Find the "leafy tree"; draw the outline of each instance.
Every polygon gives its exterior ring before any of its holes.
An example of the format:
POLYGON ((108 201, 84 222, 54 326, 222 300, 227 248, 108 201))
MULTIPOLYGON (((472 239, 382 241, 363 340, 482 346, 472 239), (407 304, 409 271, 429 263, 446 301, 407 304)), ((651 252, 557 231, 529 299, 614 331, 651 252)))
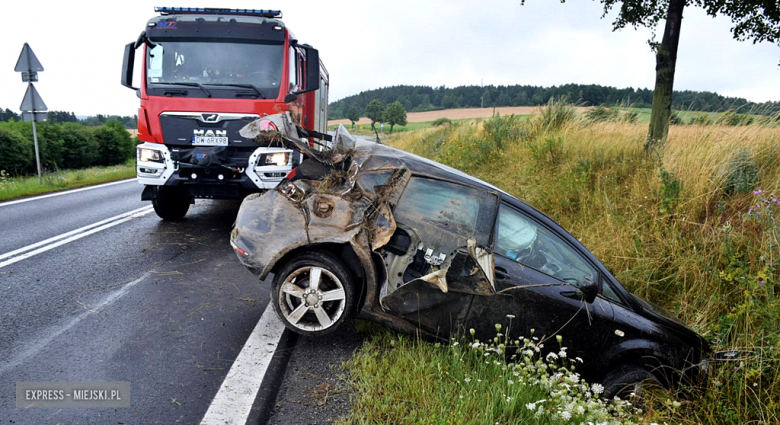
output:
MULTIPOLYGON (((46 122, 41 122, 36 124, 38 144, 41 163, 42 168, 46 170, 52 170, 60 167, 62 162, 63 148, 63 142, 59 125, 53 124, 46 122)), ((31 172, 36 170, 34 151, 32 128, 32 123, 28 122, 19 121, 15 122, 9 122, 5 125, 15 130, 28 141, 29 150, 27 154, 30 159, 30 167, 26 170, 31 172)))
POLYGON ((131 157, 135 149, 132 139, 124 126, 120 121, 110 120, 104 125, 96 128, 93 133, 98 145, 99 159, 98 163, 101 165, 115 165, 123 163, 131 157))
POLYGON ((615 7, 619 8, 619 15, 613 23, 613 30, 623 29, 627 26, 655 28, 662 19, 666 20, 661 43, 651 42, 656 55, 656 81, 653 96, 651 121, 645 148, 650 149, 667 137, 672 110, 673 85, 681 26, 684 8, 689 5, 701 7, 711 16, 725 15, 735 23, 731 30, 734 38, 741 41, 751 40, 755 43, 764 41, 780 43, 780 6, 776 0, 599 0, 603 4, 605 16, 615 7))
POLYGON ((13 121, 18 121, 21 119, 20 115, 7 108, 4 111, 0 109, 0 121, 4 122, 13 121))
POLYGON ((350 106, 350 107, 347 113, 347 118, 351 121, 352 127, 353 129, 355 124, 360 118, 360 114, 358 110, 355 106, 350 106))
POLYGON ((63 155, 63 168, 85 168, 96 164, 99 158, 99 148, 98 143, 92 131, 88 128, 78 123, 73 123, 69 122, 62 125, 63 155))
POLYGON ((77 118, 73 112, 59 111, 48 111, 48 117, 47 121, 51 123, 59 123, 74 122, 78 122, 77 118))
POLYGON ((407 121, 406 111, 403 106, 401 102, 396 101, 387 106, 384 116, 386 121, 390 124, 390 133, 392 134, 394 125, 406 125, 407 121))
POLYGON ((13 175, 25 173, 32 163, 32 158, 28 152, 32 150, 32 142, 30 142, 19 132, 11 126, 4 125, 0 127, 0 170, 4 170, 13 175))
POLYGON ((385 105, 381 101, 377 99, 372 99, 368 104, 365 109, 364 113, 371 121, 372 129, 376 132, 375 122, 384 122, 385 105))

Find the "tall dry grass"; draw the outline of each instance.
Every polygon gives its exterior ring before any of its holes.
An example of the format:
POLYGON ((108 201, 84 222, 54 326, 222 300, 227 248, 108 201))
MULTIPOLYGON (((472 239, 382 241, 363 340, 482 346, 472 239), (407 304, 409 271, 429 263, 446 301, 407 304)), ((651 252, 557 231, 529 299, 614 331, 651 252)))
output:
POLYGON ((774 263, 778 261, 777 225, 771 212, 772 194, 780 195, 780 128, 771 123, 736 126, 704 125, 672 126, 666 146, 648 156, 643 149, 647 128, 645 124, 591 121, 568 115, 567 105, 551 105, 547 110, 527 120, 511 117, 495 117, 482 123, 461 124, 396 135, 390 144, 462 170, 501 188, 553 218, 586 245, 629 290, 669 309, 713 343, 716 349, 743 349, 751 351, 738 362, 714 364, 706 386, 674 414, 674 420, 687 423, 780 423, 780 307, 774 263), (763 216, 748 212, 757 203, 765 207, 763 216))

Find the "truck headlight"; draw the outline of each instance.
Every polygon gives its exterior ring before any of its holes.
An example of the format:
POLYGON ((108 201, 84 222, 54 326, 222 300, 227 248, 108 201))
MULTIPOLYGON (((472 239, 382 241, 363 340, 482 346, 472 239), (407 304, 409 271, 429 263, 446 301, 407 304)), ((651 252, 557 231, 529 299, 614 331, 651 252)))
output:
POLYGON ((290 157, 290 154, 287 152, 280 152, 276 153, 269 153, 261 155, 258 161, 258 166, 269 166, 267 165, 283 166, 287 165, 290 157))
POLYGON ((143 148, 138 148, 138 160, 142 162, 160 162, 160 163, 164 162, 162 152, 158 150, 143 148))

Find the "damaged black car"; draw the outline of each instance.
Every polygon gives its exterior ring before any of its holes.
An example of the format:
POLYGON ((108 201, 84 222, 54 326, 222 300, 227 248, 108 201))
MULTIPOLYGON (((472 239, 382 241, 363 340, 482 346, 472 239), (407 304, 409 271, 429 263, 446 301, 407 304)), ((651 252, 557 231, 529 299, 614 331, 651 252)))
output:
POLYGON ((544 340, 560 335, 567 341, 570 356, 584 359, 583 378, 604 384, 607 396, 635 390, 636 386, 647 382, 671 386, 704 373, 710 349, 706 341, 662 309, 626 291, 615 278, 578 240, 543 214, 496 187, 451 168, 384 145, 351 137, 341 126, 329 141, 309 138, 286 113, 262 118, 241 130, 244 137, 269 138, 304 153, 307 158, 276 189, 247 197, 242 203, 230 240, 241 262, 262 279, 273 273, 271 304, 287 328, 302 335, 333 334, 351 316, 375 321, 397 330, 445 340, 474 328, 477 339, 486 340, 495 336, 494 324, 505 322, 508 315, 514 317, 513 330, 528 337, 532 329, 544 340))

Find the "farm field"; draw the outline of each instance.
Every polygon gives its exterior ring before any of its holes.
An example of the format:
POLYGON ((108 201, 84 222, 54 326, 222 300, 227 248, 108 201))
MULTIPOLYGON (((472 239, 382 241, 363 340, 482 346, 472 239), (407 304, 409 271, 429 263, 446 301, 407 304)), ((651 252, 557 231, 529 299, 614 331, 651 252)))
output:
MULTIPOLYGON (((446 118, 454 120, 481 118, 488 118, 492 116, 496 113, 500 115, 529 115, 539 111, 540 107, 524 106, 516 107, 475 108, 465 108, 449 109, 421 112, 407 112, 407 121, 410 123, 425 122, 432 122, 439 118, 446 118)), ((340 124, 349 125, 351 122, 347 119, 340 119, 338 120, 329 120, 328 125, 340 124)), ((356 124, 370 124, 370 120, 364 116, 356 124)), ((584 110, 586 107, 578 107, 579 110, 584 110)))

